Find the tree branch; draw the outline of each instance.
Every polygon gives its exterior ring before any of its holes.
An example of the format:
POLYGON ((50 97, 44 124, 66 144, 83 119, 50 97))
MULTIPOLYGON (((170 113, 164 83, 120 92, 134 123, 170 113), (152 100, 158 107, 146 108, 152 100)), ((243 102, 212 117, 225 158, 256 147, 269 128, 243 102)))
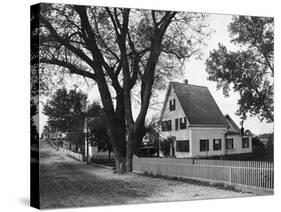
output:
POLYGON ((79 57, 87 63, 92 67, 93 65, 93 61, 81 50, 77 48, 76 48, 72 45, 65 39, 58 35, 56 31, 50 23, 46 20, 44 16, 40 13, 40 20, 45 26, 50 31, 51 35, 55 37, 57 41, 63 45, 79 57))
POLYGON ((109 8, 108 7, 104 8, 106 9, 106 11, 108 14, 110 18, 114 28, 117 38, 121 35, 120 34, 118 28, 118 27, 114 18, 109 8))
POLYGON ((92 73, 88 72, 78 68, 78 67, 74 65, 64 61, 57 59, 54 58, 50 59, 44 58, 40 58, 40 63, 44 63, 49 64, 61 66, 66 68, 69 69, 70 73, 78 74, 79 75, 90 78, 96 80, 96 75, 92 73))

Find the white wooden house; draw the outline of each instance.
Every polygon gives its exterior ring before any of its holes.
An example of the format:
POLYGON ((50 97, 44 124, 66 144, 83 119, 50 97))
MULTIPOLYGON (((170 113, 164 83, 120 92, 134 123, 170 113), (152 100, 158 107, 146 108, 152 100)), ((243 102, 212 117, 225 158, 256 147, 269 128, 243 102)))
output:
POLYGON ((252 152, 252 144, 250 136, 242 135, 240 129, 228 115, 223 115, 207 87, 204 86, 190 85, 186 79, 184 83, 170 82, 166 94, 160 117, 161 124, 160 137, 170 143, 170 155, 178 158, 220 156, 230 154, 235 154, 248 153, 252 152))

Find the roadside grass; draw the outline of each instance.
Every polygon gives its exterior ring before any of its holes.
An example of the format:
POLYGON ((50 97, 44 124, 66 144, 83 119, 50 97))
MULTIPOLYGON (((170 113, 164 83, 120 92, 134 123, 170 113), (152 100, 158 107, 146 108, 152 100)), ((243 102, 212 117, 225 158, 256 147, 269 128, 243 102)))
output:
POLYGON ((113 167, 115 167, 115 163, 114 158, 110 158, 110 159, 104 157, 98 156, 100 157, 96 157, 91 160, 91 163, 103 165, 113 167))
MULTIPOLYGON (((211 182, 193 179, 184 178, 180 177, 170 177, 165 175, 159 174, 155 174, 147 172, 143 172, 145 173, 138 173, 136 174, 147 176, 154 178, 159 178, 176 181, 195 185, 206 186, 216 188, 218 189, 231 191, 243 193, 254 193, 249 191, 245 191, 242 189, 238 188, 233 185, 230 185, 222 183, 211 182)), ((115 167, 115 163, 113 158, 109 159, 104 157, 99 156, 91 161, 92 163, 97 164, 113 167, 114 168, 115 167)))
POLYGON ((143 172, 145 173, 139 173, 140 175, 149 176, 153 178, 160 178, 165 179, 172 180, 180 182, 188 183, 190 184, 204 186, 213 187, 218 189, 231 191, 245 193, 254 193, 252 192, 246 192, 241 189, 237 188, 233 185, 230 185, 222 183, 210 182, 199 180, 185 178, 177 177, 170 177, 165 175, 159 174, 155 174, 147 172, 143 172))

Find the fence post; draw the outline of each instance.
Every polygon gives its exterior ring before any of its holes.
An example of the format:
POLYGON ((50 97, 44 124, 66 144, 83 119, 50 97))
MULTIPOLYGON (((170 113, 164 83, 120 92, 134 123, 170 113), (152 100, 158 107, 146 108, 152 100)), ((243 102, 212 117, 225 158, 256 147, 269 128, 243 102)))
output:
POLYGON ((230 185, 232 182, 232 169, 230 165, 229 167, 229 179, 230 185))

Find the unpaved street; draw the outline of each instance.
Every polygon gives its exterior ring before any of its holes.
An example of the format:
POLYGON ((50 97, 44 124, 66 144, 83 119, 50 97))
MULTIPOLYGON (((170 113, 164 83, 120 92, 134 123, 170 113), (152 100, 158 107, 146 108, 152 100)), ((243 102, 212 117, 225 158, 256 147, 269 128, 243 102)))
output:
POLYGON ((58 152, 46 142, 41 141, 40 148, 40 200, 41 208, 90 206, 107 205, 126 204, 171 201, 188 200, 201 199, 216 198, 239 197, 253 195, 248 193, 242 193, 214 188, 212 187, 195 185, 184 182, 144 176, 132 173, 122 176, 114 174, 112 170, 97 167, 80 162, 66 156, 58 152))

